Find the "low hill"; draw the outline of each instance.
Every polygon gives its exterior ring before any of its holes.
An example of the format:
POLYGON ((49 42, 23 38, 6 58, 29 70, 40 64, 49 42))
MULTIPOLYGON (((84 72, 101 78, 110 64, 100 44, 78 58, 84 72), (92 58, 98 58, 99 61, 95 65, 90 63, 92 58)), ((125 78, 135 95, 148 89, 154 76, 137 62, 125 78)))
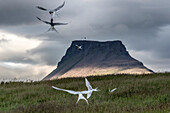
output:
POLYGON ((94 89, 97 87, 102 91, 98 92, 93 92, 92 96, 88 99, 89 105, 83 100, 80 100, 76 106, 77 97, 76 95, 72 95, 66 92, 58 91, 51 88, 52 85, 57 87, 76 91, 87 90, 84 78, 68 78, 56 80, 45 81, 29 83, 15 82, 17 83, 5 83, 7 84, 1 83, 0 86, 0 113, 170 113, 170 73, 165 73, 161 74, 157 74, 141 75, 143 76, 137 75, 116 75, 89 77, 87 78, 94 89), (117 90, 111 94, 109 93, 108 89, 117 88, 117 90))
POLYGON ((153 72, 143 65, 143 63, 131 57, 125 47, 122 43, 121 41, 110 41, 104 42, 94 41, 80 40, 76 40, 78 41, 73 41, 70 47, 68 48, 66 53, 58 64, 58 67, 49 74, 42 80, 50 80, 58 78, 77 77, 82 77, 99 75, 116 74, 123 74, 121 73, 128 74, 146 74, 151 73, 153 72), (82 49, 78 49, 77 46, 82 46, 82 49))

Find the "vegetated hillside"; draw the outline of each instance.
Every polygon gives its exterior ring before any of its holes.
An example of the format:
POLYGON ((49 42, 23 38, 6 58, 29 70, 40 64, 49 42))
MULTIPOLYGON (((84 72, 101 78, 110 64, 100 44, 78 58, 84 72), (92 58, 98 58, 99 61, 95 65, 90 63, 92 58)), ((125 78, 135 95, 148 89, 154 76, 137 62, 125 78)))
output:
POLYGON ((66 53, 58 64, 58 67, 49 74, 43 80, 55 79, 57 78, 78 77, 82 77, 94 75, 93 76, 99 75, 116 74, 120 74, 124 73, 129 74, 145 74, 152 73, 152 71, 145 67, 141 61, 140 63, 137 59, 132 58, 121 41, 108 41, 104 42, 94 41, 80 40, 76 40, 78 41, 73 41, 70 47, 68 48, 66 53), (82 46, 82 49, 77 49, 76 45, 82 46))
POLYGON ((32 83, 16 83, 0 84, 0 112, 21 113, 65 113, 115 113, 125 113, 129 112, 130 113, 134 112, 161 113, 165 112, 166 113, 170 112, 170 73, 165 73, 163 74, 154 74, 139 76, 141 75, 122 75, 90 77, 87 78, 91 84, 93 88, 97 87, 102 91, 98 92, 93 92, 92 96, 88 99, 89 105, 83 100, 80 100, 78 104, 75 104, 78 96, 69 94, 65 92, 55 90, 51 88, 52 85, 56 86, 56 87, 79 91, 86 90, 85 82, 84 78, 71 78, 49 81, 44 81, 32 83), (119 88, 111 94, 109 94, 108 89, 111 88, 119 88))

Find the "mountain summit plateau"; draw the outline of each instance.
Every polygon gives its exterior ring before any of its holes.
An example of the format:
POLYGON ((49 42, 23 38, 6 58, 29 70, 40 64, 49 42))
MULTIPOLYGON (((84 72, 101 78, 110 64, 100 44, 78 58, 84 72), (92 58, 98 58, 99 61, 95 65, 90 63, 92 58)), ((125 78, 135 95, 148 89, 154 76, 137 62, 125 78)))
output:
POLYGON ((131 57, 129 53, 124 46, 121 41, 108 41, 104 42, 94 41, 81 40, 77 40, 72 42, 71 46, 67 49, 66 53, 58 64, 57 68, 44 78, 43 80, 50 80, 58 78, 77 77, 95 76, 98 75, 119 74, 149 74, 153 72, 153 71, 144 66, 143 63, 131 57), (77 48, 77 46, 81 46, 81 49, 77 48))

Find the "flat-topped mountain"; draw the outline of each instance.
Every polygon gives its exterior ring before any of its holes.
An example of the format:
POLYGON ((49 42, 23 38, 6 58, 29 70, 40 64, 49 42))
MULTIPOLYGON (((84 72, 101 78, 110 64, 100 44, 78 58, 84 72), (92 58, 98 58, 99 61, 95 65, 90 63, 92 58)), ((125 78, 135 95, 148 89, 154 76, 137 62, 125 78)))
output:
POLYGON ((67 49, 66 53, 58 64, 58 67, 49 74, 42 80, 49 80, 59 78, 74 77, 78 77, 93 76, 97 75, 118 74, 123 74, 121 73, 128 74, 147 74, 152 73, 152 71, 145 67, 142 63, 135 59, 131 57, 125 47, 122 43, 121 41, 110 41, 104 42, 94 41, 78 40, 72 42, 71 46, 67 49), (78 49, 77 45, 82 47, 82 49, 78 49))

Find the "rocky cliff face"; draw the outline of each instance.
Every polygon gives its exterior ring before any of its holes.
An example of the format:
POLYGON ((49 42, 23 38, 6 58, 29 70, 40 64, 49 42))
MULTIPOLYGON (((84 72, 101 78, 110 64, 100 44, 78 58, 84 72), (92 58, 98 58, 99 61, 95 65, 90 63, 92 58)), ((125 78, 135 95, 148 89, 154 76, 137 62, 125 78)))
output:
POLYGON ((91 41, 85 41, 81 40, 79 41, 73 41, 71 45, 68 49, 65 55, 58 64, 58 67, 43 79, 44 80, 54 79, 58 78, 73 77, 93 76, 97 75, 118 74, 122 73, 129 74, 145 74, 152 73, 152 71, 145 67, 142 63, 135 59, 131 57, 125 47, 122 43, 121 41, 109 41, 105 42, 91 41), (77 49, 76 45, 82 46, 82 49, 77 49))

